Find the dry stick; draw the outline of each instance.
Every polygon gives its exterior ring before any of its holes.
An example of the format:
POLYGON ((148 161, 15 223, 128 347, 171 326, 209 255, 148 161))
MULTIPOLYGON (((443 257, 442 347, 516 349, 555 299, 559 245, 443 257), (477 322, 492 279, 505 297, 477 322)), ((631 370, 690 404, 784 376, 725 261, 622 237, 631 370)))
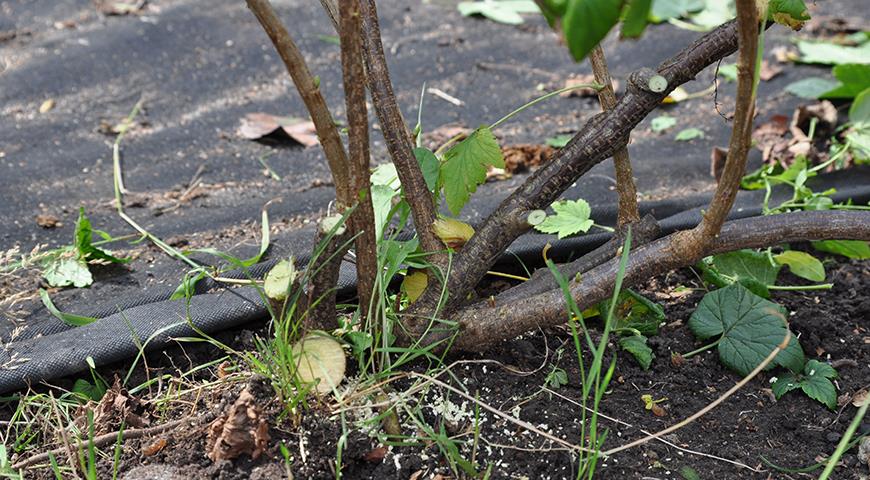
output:
MULTIPOLYGON (((760 217, 754 217, 726 222, 719 234, 708 247, 693 258, 673 254, 679 246, 675 239, 680 233, 670 235, 633 250, 625 271, 624 286, 628 287, 674 269, 691 265, 704 256, 747 248, 759 248, 782 243, 831 239, 856 240, 870 240, 870 211, 803 211, 760 217)), ((501 302, 496 298, 494 307, 486 300, 460 310, 451 320, 458 322, 458 334, 451 348, 455 350, 478 351, 485 347, 535 329, 564 323, 566 316, 565 302, 561 289, 556 289, 517 301, 501 302)), ((580 283, 571 281, 570 292, 581 310, 611 296, 619 268, 618 258, 585 272, 580 283)))
POLYGON ((351 190, 359 198, 359 205, 350 217, 351 234, 355 236, 357 276, 357 289, 361 314, 366 320, 372 307, 378 302, 375 287, 378 269, 374 219, 370 182, 370 159, 367 106, 366 105, 365 74, 362 58, 360 7, 360 0, 343 0, 340 4, 340 34, 342 69, 349 130, 348 141, 351 190))
POLYGON ((602 456, 606 457, 614 454, 643 444, 673 432, 682 428, 704 415, 723 402, 756 376, 759 373, 774 359, 779 352, 786 348, 791 337, 791 332, 786 328, 786 333, 782 342, 754 369, 749 374, 718 398, 694 414, 676 424, 655 433, 601 453, 602 456))
MULTIPOLYGON (((371 93, 373 102, 389 152, 397 171, 405 198, 410 205, 421 246, 425 252, 438 252, 444 250, 444 246, 434 233, 432 226, 436 218, 436 211, 433 196, 427 186, 418 162, 414 156, 412 138, 395 97, 383 49, 375 0, 361 0, 364 55, 367 72, 368 87, 371 93)), ((438 265, 441 254, 429 259, 438 265)))
POLYGON ((755 108, 755 72, 757 63, 759 27, 758 14, 755 0, 737 0, 738 46, 738 78, 734 122, 724 169, 713 198, 707 211, 703 214, 701 223, 694 229, 686 234, 681 246, 689 256, 693 256, 704 249, 717 235, 733 205, 742 178, 745 173, 747 154, 751 144, 751 133, 755 108))
MULTIPOLYGON (((124 429, 122 436, 122 441, 134 439, 161 433, 176 427, 189 420, 188 418, 184 418, 153 427, 134 429, 124 429)), ((64 447, 60 447, 47 452, 42 453, 32 456, 13 465, 12 468, 16 470, 29 467, 49 460, 50 455, 57 455, 64 452, 64 447)), ((98 436, 93 438, 93 445, 97 448, 110 444, 118 440, 119 432, 113 432, 98 436)))
MULTIPOLYGON (((620 227, 640 221, 637 200, 637 190, 633 178, 632 168, 629 157, 627 146, 623 146, 614 152, 613 156, 616 176, 616 187, 618 195, 618 211, 617 224, 620 227)), ((597 94, 603 111, 613 110, 617 102, 604 52, 599 44, 590 51, 589 58, 596 83, 604 86, 597 94)))

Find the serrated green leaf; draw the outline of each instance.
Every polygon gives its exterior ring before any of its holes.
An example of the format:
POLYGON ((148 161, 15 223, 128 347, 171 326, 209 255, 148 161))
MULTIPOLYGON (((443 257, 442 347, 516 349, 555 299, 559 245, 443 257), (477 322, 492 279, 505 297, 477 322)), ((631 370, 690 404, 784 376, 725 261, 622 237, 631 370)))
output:
POLYGON ((805 4, 802 0, 770 0, 768 3, 768 17, 775 22, 793 29, 798 31, 806 21, 811 19, 805 4))
POLYGON ((817 360, 812 359, 808 360, 804 368, 804 374, 808 376, 819 376, 824 378, 833 379, 838 377, 838 374, 834 368, 829 364, 817 361, 817 360))
POLYGON ((45 265, 42 273, 43 277, 51 287, 63 287, 72 285, 77 288, 87 287, 93 283, 93 277, 88 268, 87 263, 83 259, 67 255, 60 255, 45 265))
POLYGON ((650 0, 630 0, 624 14, 622 27, 620 32, 622 38, 637 38, 641 36, 647 25, 652 1, 650 0))
POLYGON ((622 7, 622 0, 572 0, 569 4, 562 22, 562 28, 568 48, 575 61, 583 60, 594 47, 600 43, 608 33, 618 22, 622 7))
POLYGON ((854 64, 842 64, 834 66, 832 72, 839 82, 836 86, 824 92, 819 96, 822 98, 854 98, 870 86, 870 65, 854 64))
POLYGON ((694 128, 688 128, 681 131, 676 135, 675 140, 678 141, 688 141, 697 138, 703 138, 705 133, 701 130, 693 127, 694 128))
POLYGON ((809 77, 791 83, 785 87, 785 91, 801 98, 810 99, 816 99, 837 88, 842 84, 834 80, 818 77, 809 77))
POLYGON ((800 388, 800 381, 797 377, 797 375, 791 372, 787 372, 777 377, 776 381, 770 386, 777 400, 790 391, 795 390, 800 388))
POLYGON ((651 129, 655 132, 662 132, 676 125, 677 119, 666 115, 662 115, 651 120, 651 129))
POLYGON ((788 250, 773 257, 776 262, 781 265, 788 265, 791 272, 800 277, 811 281, 818 282, 824 281, 825 277, 825 270, 823 264, 813 256, 801 251, 788 250))
POLYGON ((424 179, 430 192, 434 192, 437 185, 440 168, 440 162, 432 151, 423 147, 418 147, 413 150, 415 157, 420 165, 424 179))
MULTIPOLYGON (((689 327, 698 338, 705 339, 721 335, 717 348, 722 363, 742 375, 746 375, 758 365, 776 347, 783 341, 786 331, 783 308, 754 294, 738 283, 707 293, 689 319, 689 327)), ((793 346, 788 353, 782 352, 774 359, 774 363, 785 366, 803 365, 803 359, 798 363, 794 360, 803 356, 802 349, 799 356, 793 346)), ((795 343, 796 347, 800 349, 799 344, 795 343)))
POLYGON ((619 340, 619 344, 622 349, 630 353, 644 370, 648 370, 654 357, 653 352, 647 344, 647 338, 644 336, 633 335, 631 336, 621 337, 619 340))
POLYGON ((554 215, 550 215, 542 222, 533 228, 543 233, 557 234, 559 239, 581 232, 586 232, 595 223, 590 219, 591 209, 588 203, 582 199, 575 200, 565 200, 554 203, 551 207, 557 213, 554 215))
POLYGON ((803 380, 800 384, 802 390, 807 396, 824 404, 831 410, 835 410, 837 405, 837 392, 832 382, 827 378, 817 375, 812 376, 805 376, 803 380))
POLYGON ((832 253, 848 257, 854 259, 863 260, 870 259, 870 242, 859 240, 827 240, 812 242, 813 247, 818 250, 825 252, 832 253))
POLYGON ((799 41, 797 45, 801 55, 800 61, 804 63, 815 63, 832 65, 845 64, 866 64, 870 63, 870 42, 866 42, 858 46, 845 46, 827 42, 799 41))
POLYGON ((504 168, 504 159, 500 148, 490 128, 486 126, 481 126, 473 132, 465 139, 451 148, 445 153, 440 172, 440 182, 443 186, 447 206, 454 215, 458 215, 468 200, 471 193, 474 193, 479 185, 485 182, 488 167, 504 168))

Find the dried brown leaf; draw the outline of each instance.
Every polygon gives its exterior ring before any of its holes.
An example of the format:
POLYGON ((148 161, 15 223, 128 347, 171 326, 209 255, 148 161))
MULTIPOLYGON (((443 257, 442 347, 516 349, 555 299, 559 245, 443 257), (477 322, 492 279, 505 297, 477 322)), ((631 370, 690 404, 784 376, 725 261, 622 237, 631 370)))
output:
POLYGON ((62 227, 63 224, 60 222, 59 218, 53 215, 49 214, 38 214, 36 217, 36 221, 37 225, 43 228, 49 229, 62 227))
POLYGON ((247 114, 241 120, 238 134, 247 139, 256 140, 272 134, 280 129, 295 141, 307 147, 316 146, 319 142, 313 121, 294 117, 282 117, 260 112, 247 114))
POLYGON ((152 456, 158 453, 163 450, 166 446, 168 442, 165 438, 159 438, 154 441, 142 449, 142 455, 147 457, 152 456))
POLYGON ((214 461, 235 459, 243 454, 249 455, 252 459, 256 459, 263 453, 270 438, 268 422, 263 417, 263 412, 257 401, 246 387, 226 414, 219 417, 209 426, 206 447, 208 457, 214 461))

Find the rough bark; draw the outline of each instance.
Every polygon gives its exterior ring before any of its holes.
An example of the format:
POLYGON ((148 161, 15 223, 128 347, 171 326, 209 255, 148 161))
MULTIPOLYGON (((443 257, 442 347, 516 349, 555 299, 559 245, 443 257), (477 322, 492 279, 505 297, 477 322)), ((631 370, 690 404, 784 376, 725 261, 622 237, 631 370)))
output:
POLYGON ((369 88, 375 109, 387 147, 397 171, 405 197, 411 207, 415 226, 422 248, 428 252, 440 252, 445 248, 431 229, 436 217, 436 212, 433 196, 429 191, 419 165, 413 152, 412 138, 395 97, 383 48, 375 0, 361 0, 364 54, 369 88))
MULTIPOLYGON (((681 248, 675 242, 675 233, 632 251, 624 276, 623 286, 628 287, 674 269, 692 265, 705 256, 746 248, 759 248, 790 242, 831 239, 870 240, 870 211, 806 211, 737 220, 725 223, 719 234, 703 251, 692 257, 674 254, 681 248)), ((458 329, 449 333, 459 333, 451 348, 468 351, 478 351, 497 342, 513 338, 522 333, 544 327, 560 324, 566 321, 567 306, 560 290, 556 289, 517 301, 500 302, 497 296, 494 306, 489 302, 482 302, 463 309, 452 318, 458 325, 458 329)), ((570 288, 571 295, 582 310, 612 296, 619 265, 618 259, 614 259, 585 273, 580 283, 572 282, 570 288)), ((423 340, 423 344, 430 344, 444 337, 444 331, 423 340)))
POLYGON ((348 141, 351 192, 356 195, 359 203, 349 219, 351 234, 355 237, 357 278, 357 289, 361 314, 365 319, 378 293, 375 289, 377 272, 377 248, 370 183, 370 159, 367 108, 366 104, 365 75, 362 58, 360 8, 359 0, 343 0, 340 4, 340 36, 343 78, 349 130, 348 141))

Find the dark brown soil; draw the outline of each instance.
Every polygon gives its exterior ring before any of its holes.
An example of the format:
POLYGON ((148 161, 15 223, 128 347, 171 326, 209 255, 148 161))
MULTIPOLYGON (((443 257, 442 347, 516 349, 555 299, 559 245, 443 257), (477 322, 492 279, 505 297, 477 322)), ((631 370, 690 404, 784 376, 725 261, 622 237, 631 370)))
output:
MULTIPOLYGON (((602 461, 597 479, 683 478, 679 470, 690 466, 703 478, 796 478, 765 466, 762 456, 777 465, 792 468, 807 466, 832 452, 856 410, 848 396, 870 385, 870 302, 864 293, 870 286, 870 264, 851 260, 831 259, 827 267, 834 289, 828 292, 777 292, 772 299, 789 308, 792 330, 798 334, 808 357, 839 364, 837 386, 844 405, 833 411, 795 391, 774 402, 768 383, 777 370, 762 374, 712 412, 675 433, 602 461)), ((357 421, 373 414, 370 408, 347 413, 344 431, 340 417, 329 412, 329 404, 312 400, 308 409, 286 417, 268 387, 254 389, 270 425, 270 441, 264 454, 254 461, 244 455, 234 461, 212 462, 206 455, 207 424, 230 407, 243 387, 263 380, 231 381, 232 375, 223 384, 183 396, 162 413, 153 403, 166 397, 166 391, 141 394, 153 424, 190 415, 194 426, 174 429, 166 434, 126 441, 118 468, 124 478, 284 478, 287 466, 278 446, 283 442, 289 451, 294 478, 334 478, 338 443, 345 432, 341 458, 343 478, 447 478, 455 476, 436 442, 423 441, 414 446, 382 448, 378 423, 359 428, 357 421), (145 454, 163 441, 167 445, 154 455, 145 454)), ((626 354, 619 355, 616 373, 602 404, 602 412, 622 423, 602 419, 601 426, 608 434, 605 446, 612 447, 666 427, 698 411, 735 384, 740 378, 720 365, 715 353, 704 353, 679 366, 672 365, 670 353, 689 351, 699 346, 685 325, 704 292, 691 269, 651 279, 640 291, 664 305, 668 324, 649 343, 657 355, 649 371, 644 371, 626 354), (659 418, 643 408, 642 394, 661 400, 667 415, 659 418), (672 292, 679 285, 700 289, 685 295, 672 292)), ((438 377, 490 406, 571 443, 579 443, 579 372, 570 336, 563 328, 523 336, 480 355, 447 358, 451 374, 438 377), (568 372, 569 383, 551 393, 540 390, 553 364, 568 372)), ((575 456, 548 440, 481 408, 475 460, 481 472, 491 465, 491 478, 575 478, 577 465, 575 456)), ((475 403, 434 386, 406 402, 437 432, 443 426, 445 434, 456 439, 464 459, 472 458, 475 403)), ((214 346, 189 345, 149 357, 149 374, 178 373, 222 355, 214 346)), ((854 450, 846 454, 834 478, 866 478, 868 467, 859 465, 854 450)), ((217 339, 239 349, 251 348, 253 335, 263 333, 263 327, 256 329, 222 333, 217 339)), ((188 378, 191 386, 214 378, 219 374, 214 368, 188 378)), ((400 415, 404 434, 426 436, 404 416, 400 415)), ((408 379, 392 383, 394 393, 410 387, 408 379)), ((109 476, 113 464, 109 457, 101 461, 101 470, 109 476)), ((141 367, 128 384, 134 385, 145 379, 141 367)), ((119 365, 103 374, 125 373, 129 365, 119 365)), ((801 280, 784 273, 783 283, 801 284, 801 280)), ((870 424, 863 422, 860 432, 870 434, 870 424)), ((410 369, 423 372, 427 366, 416 364, 410 369)))

